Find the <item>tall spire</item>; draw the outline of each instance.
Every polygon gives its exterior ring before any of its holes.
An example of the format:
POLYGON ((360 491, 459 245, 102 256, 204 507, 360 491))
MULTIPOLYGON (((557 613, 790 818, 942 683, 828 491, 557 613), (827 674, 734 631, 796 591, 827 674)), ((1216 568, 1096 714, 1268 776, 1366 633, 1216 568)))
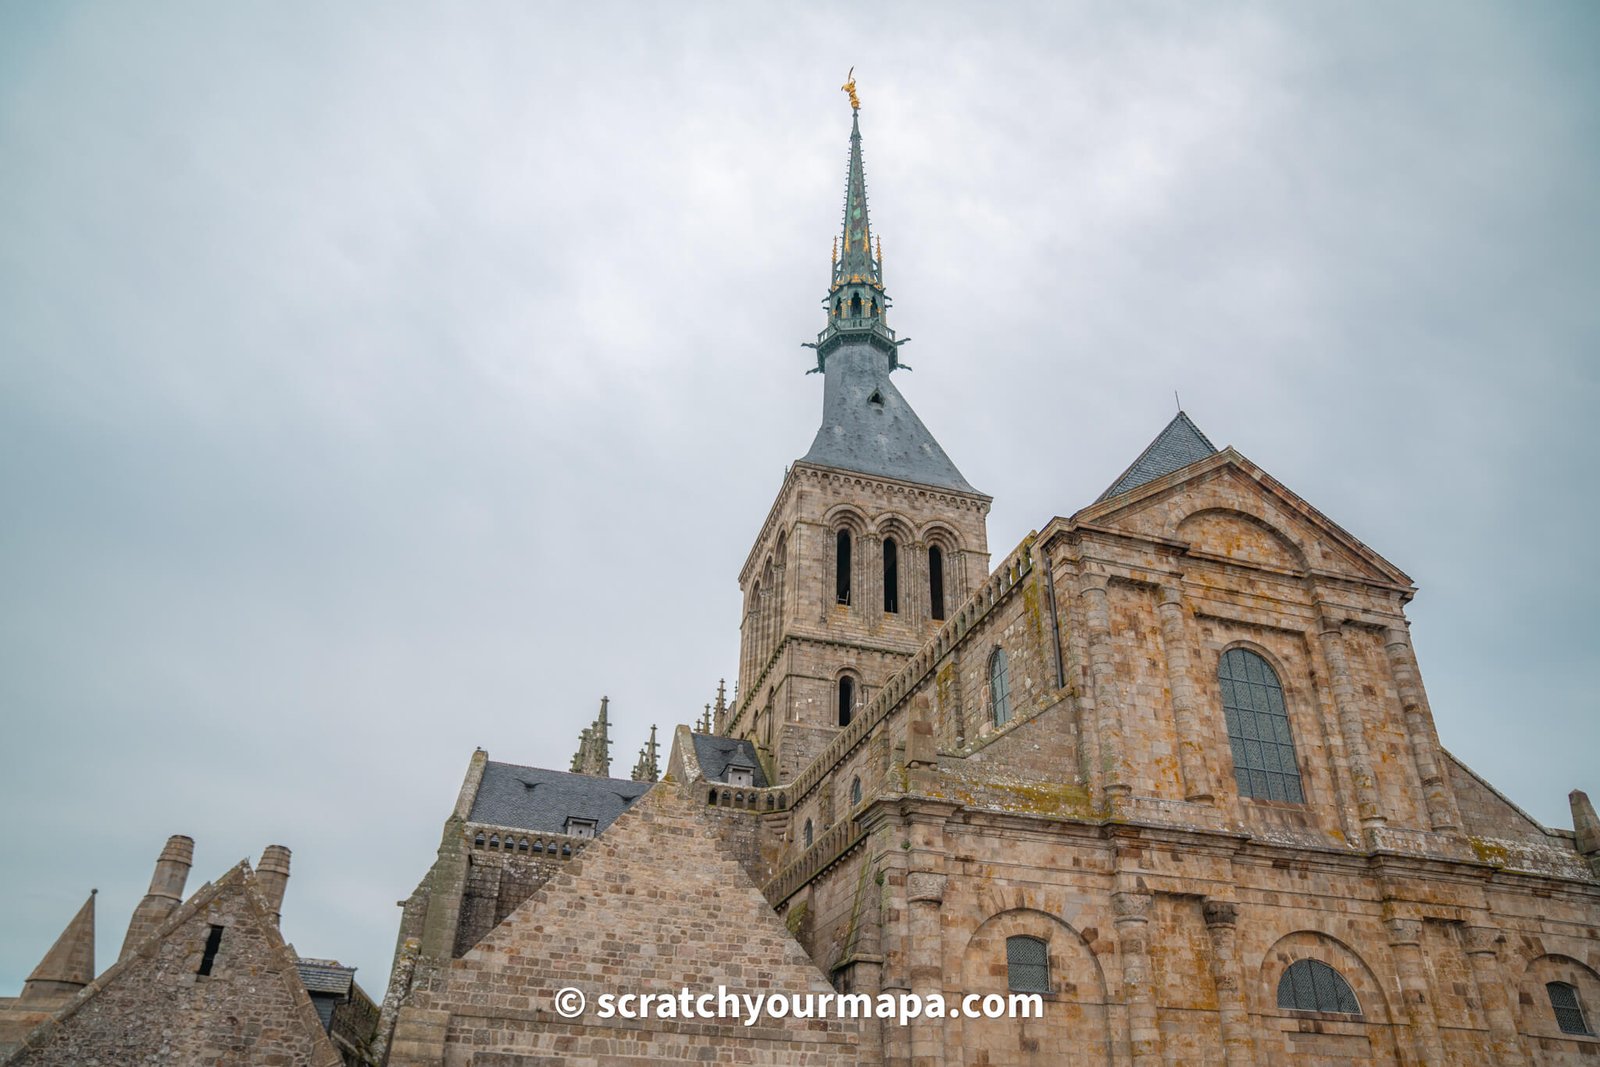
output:
POLYGON ((96 890, 92 890, 89 897, 24 983, 21 999, 30 1002, 70 996, 91 982, 95 976, 94 951, 96 890))
POLYGON ((581 732, 579 749, 573 758, 571 770, 576 773, 609 778, 610 766, 608 720, 608 697, 602 696, 599 713, 595 721, 581 732))
POLYGON ((891 371, 897 366, 895 333, 886 325, 885 318, 890 302, 882 281, 881 238, 875 255, 866 190, 859 121, 860 102, 856 93, 852 67, 851 76, 842 88, 849 96, 853 112, 842 233, 836 241, 829 294, 824 300, 829 322, 812 346, 817 351, 817 370, 825 370, 827 356, 848 339, 866 342, 887 354, 891 371))

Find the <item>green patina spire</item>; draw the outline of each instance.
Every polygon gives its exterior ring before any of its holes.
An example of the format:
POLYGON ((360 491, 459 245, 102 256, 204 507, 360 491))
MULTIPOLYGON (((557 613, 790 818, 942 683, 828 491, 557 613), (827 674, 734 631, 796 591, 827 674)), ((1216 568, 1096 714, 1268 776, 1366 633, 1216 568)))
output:
POLYGON ((849 94, 852 107, 852 126, 842 235, 835 247, 830 291, 823 302, 828 311, 828 323, 815 344, 819 370, 824 370, 828 354, 849 341, 866 342, 887 354, 891 370, 897 366, 895 333, 886 325, 885 316, 890 303, 882 282, 881 239, 875 250, 872 243, 875 237, 870 227, 859 123, 859 105, 853 75, 842 88, 849 94))

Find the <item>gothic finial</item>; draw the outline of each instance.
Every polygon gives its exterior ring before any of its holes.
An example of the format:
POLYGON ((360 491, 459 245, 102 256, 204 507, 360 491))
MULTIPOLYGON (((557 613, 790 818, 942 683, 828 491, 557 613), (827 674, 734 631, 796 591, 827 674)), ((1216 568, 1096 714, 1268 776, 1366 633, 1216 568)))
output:
POLYGON ((849 97, 852 110, 860 110, 860 102, 856 92, 856 86, 853 74, 853 65, 848 75, 845 84, 841 86, 841 90, 847 93, 849 97))
POLYGON ((831 264, 836 265, 838 261, 838 238, 836 234, 832 241, 831 264))

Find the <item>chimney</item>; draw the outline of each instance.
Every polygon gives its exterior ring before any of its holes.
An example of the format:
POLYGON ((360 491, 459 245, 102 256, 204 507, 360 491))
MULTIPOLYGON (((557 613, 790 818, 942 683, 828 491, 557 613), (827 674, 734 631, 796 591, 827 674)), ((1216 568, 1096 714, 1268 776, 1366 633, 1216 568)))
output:
POLYGON ((126 959, 152 934, 182 901, 184 888, 192 864, 194 843, 190 837, 183 835, 173 835, 168 840, 157 861, 147 894, 136 908, 131 919, 119 959, 126 959))
POLYGON ((282 905, 290 873, 291 850, 281 845, 270 845, 265 848, 255 873, 257 888, 263 902, 271 914, 275 925, 280 923, 282 905))
POLYGON ((1586 793, 1580 790, 1573 790, 1569 795, 1569 802, 1573 819, 1576 849, 1585 856, 1595 873, 1600 876, 1600 819, 1586 793))

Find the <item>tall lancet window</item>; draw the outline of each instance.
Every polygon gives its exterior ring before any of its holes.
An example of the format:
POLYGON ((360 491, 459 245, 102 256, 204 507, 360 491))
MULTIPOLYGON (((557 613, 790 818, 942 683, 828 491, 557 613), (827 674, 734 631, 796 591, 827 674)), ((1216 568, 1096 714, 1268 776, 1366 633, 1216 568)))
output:
POLYGON ((993 721, 996 726, 1003 725, 1010 720, 1012 714, 1009 696, 1009 671, 1007 659, 1003 649, 996 647, 989 660, 989 680, 991 711, 993 721))
POLYGON ((846 605, 851 603, 852 538, 849 530, 841 529, 836 535, 836 603, 846 605))
POLYGON ((930 617, 935 620, 943 620, 945 616, 943 558, 942 550, 937 546, 931 546, 928 551, 928 565, 930 604, 930 617))
POLYGON ((883 577, 884 609, 885 613, 898 613, 898 549, 896 541, 892 538, 886 538, 883 543, 883 577))

